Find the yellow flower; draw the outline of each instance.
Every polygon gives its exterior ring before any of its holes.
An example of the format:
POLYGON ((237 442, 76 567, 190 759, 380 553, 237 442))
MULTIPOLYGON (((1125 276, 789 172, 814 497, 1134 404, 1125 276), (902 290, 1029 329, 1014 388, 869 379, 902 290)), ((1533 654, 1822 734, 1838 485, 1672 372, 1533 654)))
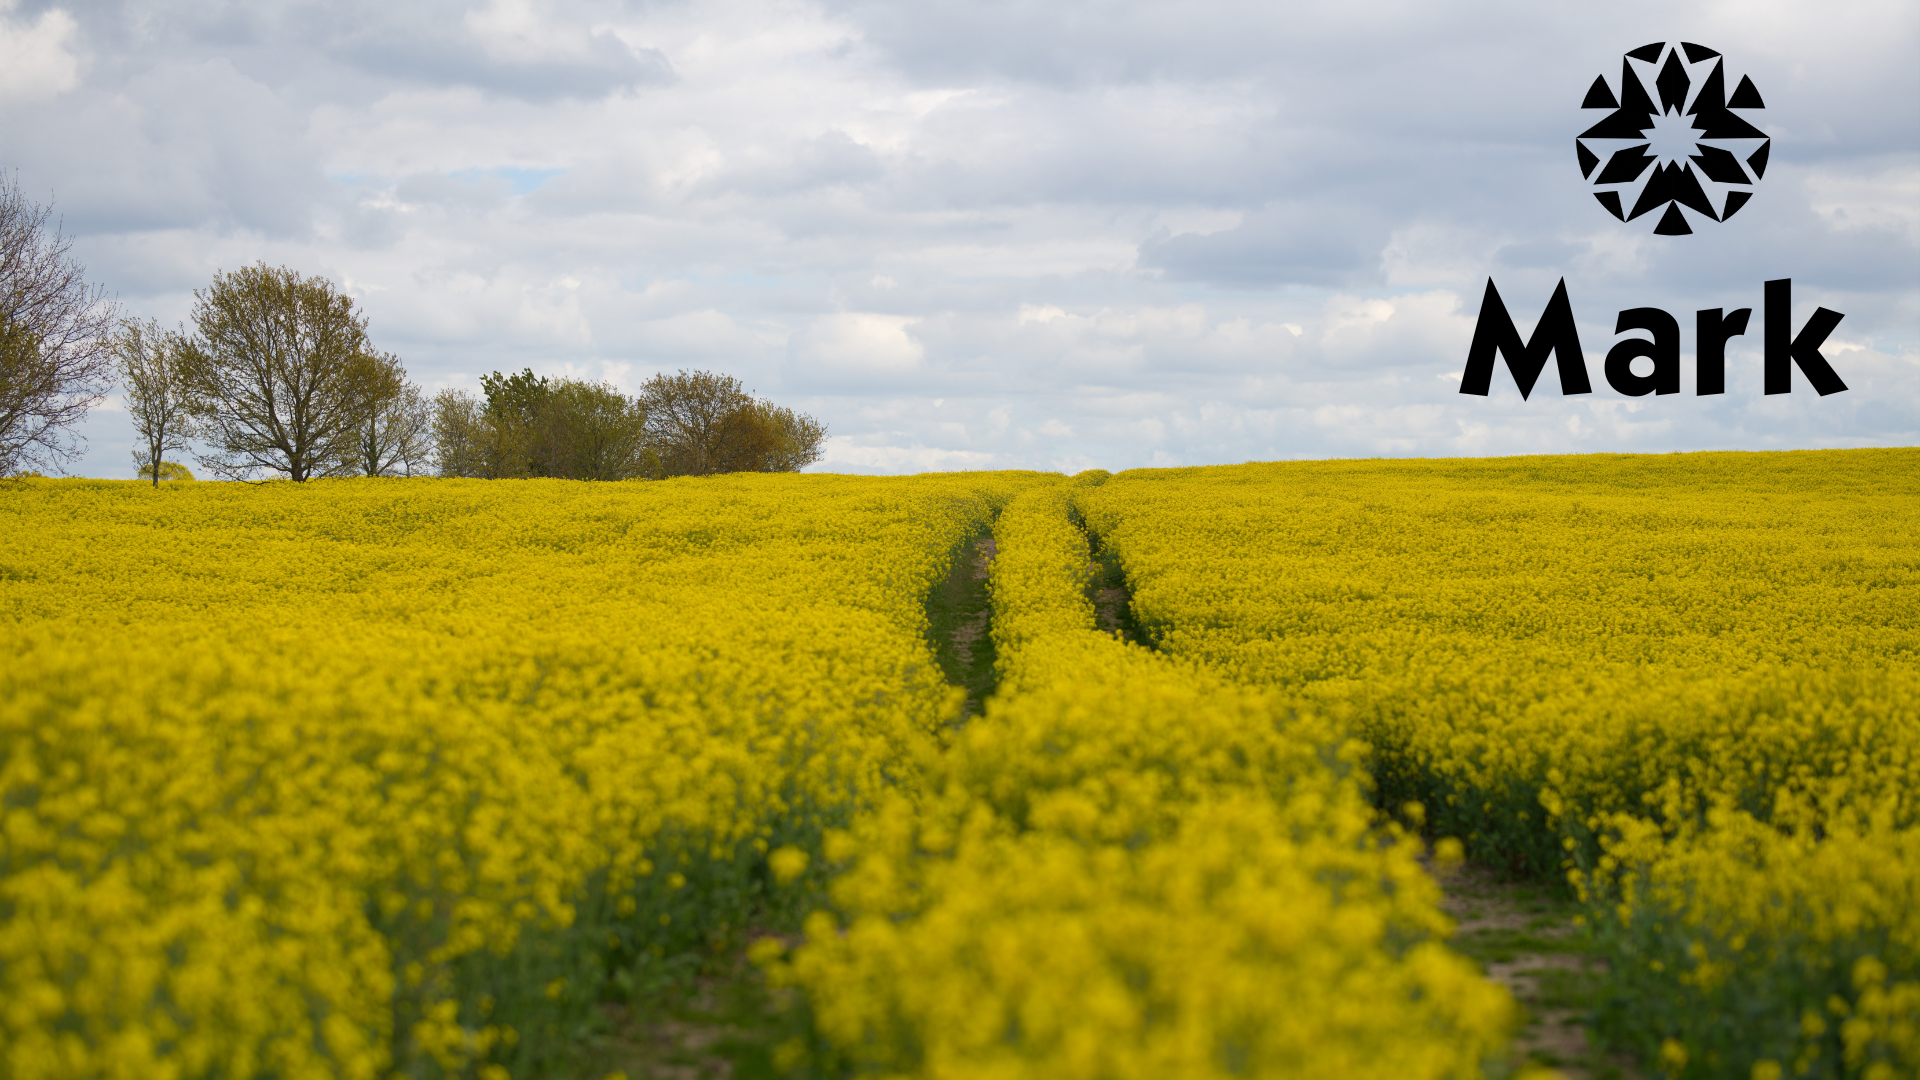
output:
POLYGON ((768 858, 769 866, 777 882, 782 885, 788 884, 805 872, 810 860, 809 854, 805 851, 790 845, 786 845, 772 852, 768 858))

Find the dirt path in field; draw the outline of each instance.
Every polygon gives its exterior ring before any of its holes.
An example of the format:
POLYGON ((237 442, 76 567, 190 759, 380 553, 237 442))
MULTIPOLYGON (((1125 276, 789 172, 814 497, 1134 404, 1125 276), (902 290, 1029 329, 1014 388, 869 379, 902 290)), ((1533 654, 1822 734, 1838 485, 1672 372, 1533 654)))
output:
POLYGON ((732 961, 698 977, 688 987, 632 1005, 602 1004, 596 1029, 582 1042, 578 1059, 554 1074, 562 1080, 601 1080, 618 1075, 630 1080, 753 1080, 781 1075, 774 1065, 774 1046, 790 1033, 781 1018, 792 1003, 792 991, 770 989, 742 951, 732 961))
MULTIPOLYGON (((1129 637, 1127 630, 1131 598, 1129 591, 1122 586, 1099 583, 1096 577, 1096 585, 1092 591, 1098 628, 1124 639, 1129 637)), ((1091 564, 1091 570, 1097 573, 1101 570, 1099 563, 1091 564)))
POLYGON ((1089 533, 1090 557, 1087 568, 1089 597, 1094 604, 1097 628, 1125 641, 1145 644, 1133 617, 1130 591, 1116 560, 1103 553, 1097 537, 1089 533))
MULTIPOLYGON (((963 671, 972 671, 976 666, 976 654, 987 635, 991 614, 990 606, 982 606, 975 610, 969 611, 955 622, 950 637, 955 654, 963 671)), ((984 593, 991 561, 997 553, 997 544, 992 535, 980 539, 974 544, 968 564, 965 584, 970 592, 976 587, 984 593)), ((968 715, 975 713, 977 704, 972 698, 970 688, 968 715)))
POLYGON ((1525 1025, 1515 1042, 1516 1061, 1553 1067, 1569 1080, 1641 1080, 1643 1075, 1628 1057, 1598 1052, 1583 1022, 1593 1008, 1606 961, 1592 954, 1575 921, 1579 905, 1559 891, 1534 883, 1512 882, 1487 869, 1470 865, 1435 873, 1443 888, 1445 910, 1458 923, 1451 947, 1481 964, 1489 978, 1507 987, 1525 1010, 1525 1025))
POLYGON ((987 584, 990 563, 998 548, 991 534, 977 538, 955 562, 947 579, 929 594, 927 608, 931 641, 948 683, 967 691, 966 706, 958 724, 980 713, 998 680, 990 628, 991 607, 987 584))

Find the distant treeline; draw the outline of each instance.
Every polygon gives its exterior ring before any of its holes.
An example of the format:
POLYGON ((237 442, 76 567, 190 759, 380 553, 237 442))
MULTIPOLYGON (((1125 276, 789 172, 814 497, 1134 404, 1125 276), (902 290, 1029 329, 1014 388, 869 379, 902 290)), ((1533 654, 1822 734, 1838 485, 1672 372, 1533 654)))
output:
POLYGON ((431 465, 440 475, 482 478, 533 477, 610 480, 737 472, 791 472, 820 459, 826 428, 815 419, 748 394, 736 378, 703 371, 654 376, 631 399, 605 383, 540 378, 528 370, 510 377, 495 373, 483 378, 484 398, 462 390, 443 390, 430 399, 416 423, 430 445, 431 465))
POLYGON ((113 346, 130 413, 146 444, 134 454, 142 476, 163 478, 167 451, 187 450, 213 474, 238 478, 267 473, 291 477, 432 475, 490 479, 541 477, 587 480, 624 480, 745 471, 796 471, 820 458, 826 427, 814 419, 755 397, 734 377, 703 371, 656 375, 631 398, 608 383, 495 372, 481 378, 483 394, 445 389, 431 396, 409 379, 398 357, 374 352, 350 298, 335 293, 329 282, 259 265, 217 276, 212 288, 196 295, 191 327, 167 332, 154 323, 124 323, 113 346))
POLYGON ((608 383, 495 372, 482 378, 483 395, 445 389, 431 396, 409 379, 399 357, 373 349, 364 315, 330 281, 260 264, 217 275, 208 290, 195 292, 189 324, 168 331, 153 321, 126 320, 101 286, 89 284, 47 207, 27 200, 15 181, 0 181, 0 477, 77 460, 83 448, 76 427, 117 383, 140 441, 133 455, 141 477, 158 481, 188 475, 178 459, 185 453, 214 475, 228 478, 427 475, 491 479, 529 477, 617 480, 749 471, 796 471, 821 458, 827 428, 816 419, 754 396, 735 377, 703 371, 656 375, 631 398, 608 383))

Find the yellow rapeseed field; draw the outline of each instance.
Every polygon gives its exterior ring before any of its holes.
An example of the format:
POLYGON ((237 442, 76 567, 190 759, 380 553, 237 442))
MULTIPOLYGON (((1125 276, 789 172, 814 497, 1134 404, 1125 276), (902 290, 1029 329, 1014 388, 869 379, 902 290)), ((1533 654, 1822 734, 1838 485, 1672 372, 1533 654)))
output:
POLYGON ((0 674, 0 1077, 544 1076, 563 1066, 585 1010, 609 990, 665 981, 775 925, 751 955, 801 1002, 805 1026, 775 1056, 794 1075, 971 1078, 1506 1075, 1516 1005, 1449 948, 1438 886, 1418 859, 1428 844, 1579 895, 1609 974, 1596 1028, 1658 1075, 1751 1078, 1920 1076, 1920 482, 1920 450, 1283 464, 1063 476, 1015 473, 906 477, 748 476, 649 483, 365 480, 255 486, 31 480, 0 486, 0 601, 9 662, 0 674), (999 544, 989 577, 999 687, 969 721, 929 642, 928 595, 988 529, 999 544), (1095 629, 1091 563, 1122 571, 1142 644, 1095 629))

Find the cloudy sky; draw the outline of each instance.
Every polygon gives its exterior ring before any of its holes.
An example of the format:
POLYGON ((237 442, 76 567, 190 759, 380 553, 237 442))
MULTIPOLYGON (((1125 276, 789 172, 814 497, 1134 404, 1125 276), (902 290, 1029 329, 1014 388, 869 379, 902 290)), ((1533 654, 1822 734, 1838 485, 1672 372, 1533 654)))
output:
MULTIPOLYGON (((0 2, 0 166, 61 215, 83 263, 133 314, 177 322, 216 272, 260 261, 330 278, 359 298, 376 340, 427 387, 476 387, 482 373, 521 368, 636 386, 653 372, 713 368, 826 421, 833 435, 822 470, 879 472, 1004 466, 1071 470, 1290 458, 1895 445, 1920 443, 1920 0, 1612 4, 1063 0, 330 1, 0 2), (1623 52, 1660 40, 1696 42, 1724 53, 1728 85, 1748 74, 1767 106, 1749 117, 1772 138, 1768 168, 1739 215, 1680 237, 1653 235, 1654 214, 1622 224, 1595 202, 1573 140, 1604 114, 1579 107, 1598 73, 1619 92, 1623 52), (1565 277, 1596 392, 1564 398, 1551 371, 1525 402, 1503 367, 1486 399, 1457 392, 1468 342, 1490 276, 1525 332, 1565 277), (1762 282, 1792 277, 1795 329, 1821 304, 1846 315, 1823 349, 1850 392, 1764 397, 1760 380, 1762 282), (1645 305, 1674 311, 1685 331, 1686 392, 1670 397, 1623 397, 1601 374, 1618 310, 1645 305), (1730 343, 1727 394, 1693 396, 1692 311, 1752 307, 1752 332, 1730 343)), ((127 419, 111 400, 88 420, 81 475, 131 476, 127 419)))

